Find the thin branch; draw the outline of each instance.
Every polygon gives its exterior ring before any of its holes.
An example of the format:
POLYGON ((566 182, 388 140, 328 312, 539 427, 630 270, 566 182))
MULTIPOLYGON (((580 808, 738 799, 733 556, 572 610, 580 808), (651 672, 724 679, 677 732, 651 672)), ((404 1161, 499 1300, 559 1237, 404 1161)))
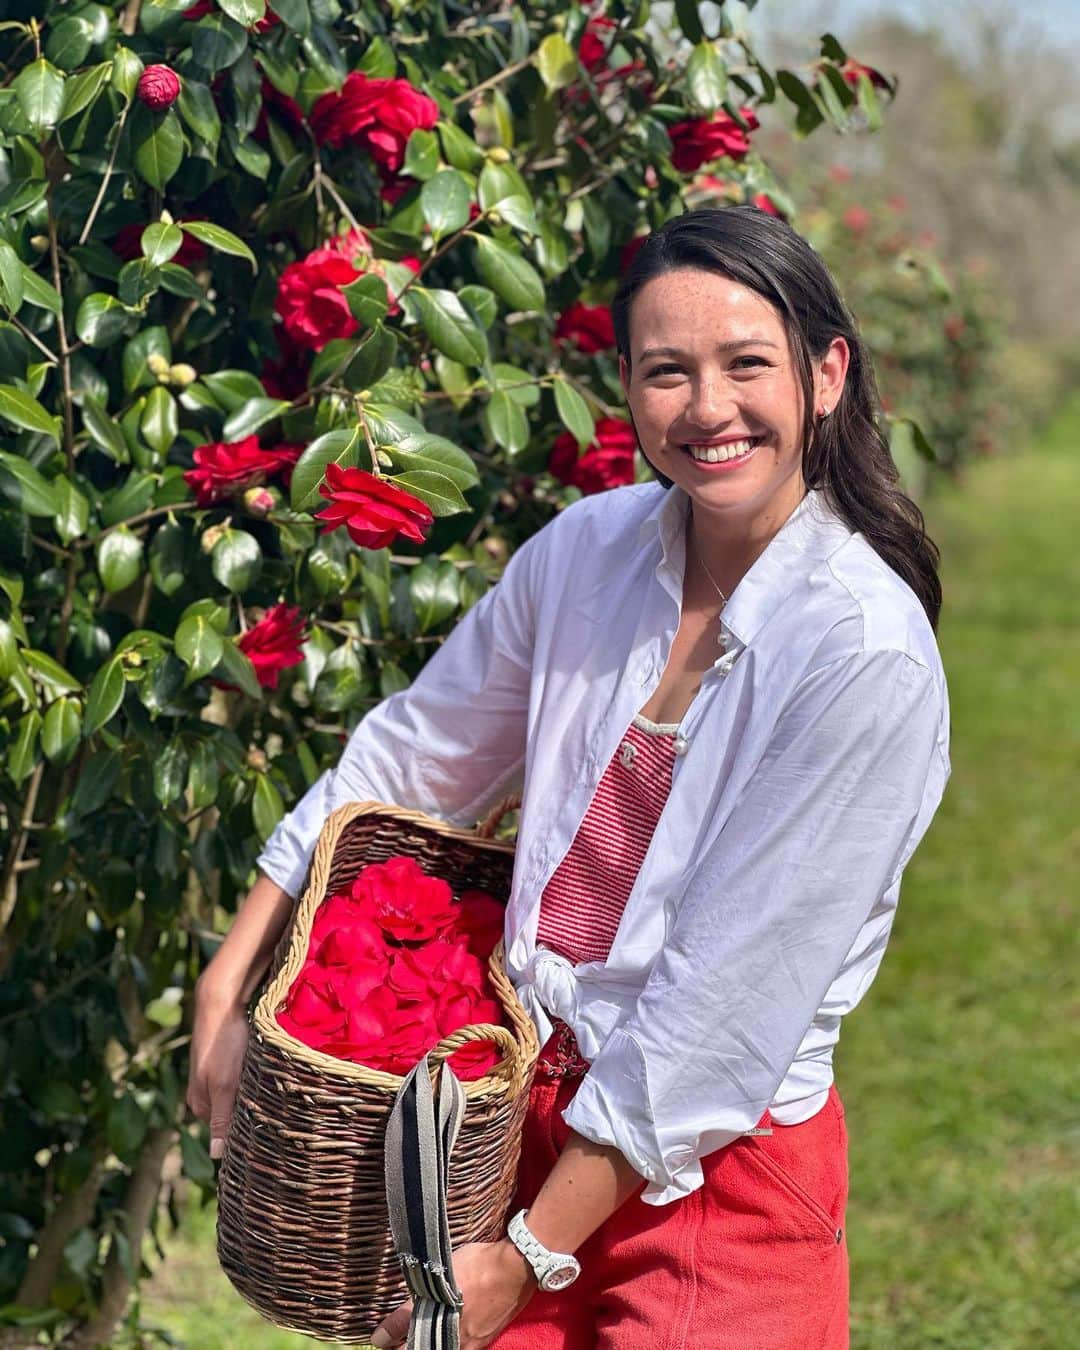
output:
POLYGON ((88 238, 106 192, 114 168, 123 131, 131 105, 130 100, 125 106, 116 127, 116 131, 108 162, 99 188, 78 240, 78 245, 83 245, 88 238))
POLYGON ((43 341, 19 320, 11 315, 11 320, 25 338, 36 346, 52 364, 59 365, 60 359, 43 341))
POLYGON ((2 880, 0 884, 0 934, 4 933, 13 915, 17 900, 17 869, 30 836, 28 825, 32 822, 45 768, 44 763, 39 763, 32 772, 28 785, 18 829, 13 838, 4 865, 2 880))
POLYGON ((199 502, 182 502, 153 508, 128 519, 116 522, 104 528, 95 538, 76 541, 76 548, 88 548, 95 547, 100 539, 110 532, 123 526, 131 527, 167 513, 199 509, 199 502))
POLYGON ((470 100, 487 89, 496 85, 509 78, 532 63, 531 55, 509 66, 452 100, 455 105, 470 100))

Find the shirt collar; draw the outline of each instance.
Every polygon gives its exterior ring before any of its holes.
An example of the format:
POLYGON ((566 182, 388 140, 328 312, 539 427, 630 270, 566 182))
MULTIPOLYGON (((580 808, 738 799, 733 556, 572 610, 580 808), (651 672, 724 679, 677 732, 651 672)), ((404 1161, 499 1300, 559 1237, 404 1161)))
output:
MULTIPOLYGON (((793 580, 807 571, 807 564, 829 557, 854 532, 832 509, 819 489, 810 489, 738 584, 724 608, 722 626, 744 645, 751 643, 792 586, 793 580)), ((663 491, 662 497, 641 522, 638 533, 638 542, 657 534, 662 546, 662 565, 679 553, 680 573, 685 565, 684 543, 690 496, 679 485, 663 491)))

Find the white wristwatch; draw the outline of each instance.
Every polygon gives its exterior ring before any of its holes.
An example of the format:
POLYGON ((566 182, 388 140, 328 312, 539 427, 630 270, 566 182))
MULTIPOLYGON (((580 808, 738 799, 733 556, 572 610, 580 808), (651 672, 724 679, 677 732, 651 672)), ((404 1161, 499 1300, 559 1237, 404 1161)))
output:
POLYGON ((508 1226, 508 1237, 530 1264, 537 1279, 540 1289, 550 1293, 564 1290, 577 1279, 581 1272, 580 1264, 573 1255, 549 1251, 531 1232, 525 1222, 526 1209, 522 1209, 510 1219, 508 1226))

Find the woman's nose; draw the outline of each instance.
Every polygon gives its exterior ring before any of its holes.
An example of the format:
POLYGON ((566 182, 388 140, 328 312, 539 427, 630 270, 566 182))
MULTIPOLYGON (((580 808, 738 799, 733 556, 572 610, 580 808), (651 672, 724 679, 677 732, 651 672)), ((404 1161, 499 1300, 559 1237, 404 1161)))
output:
POLYGON ((701 378, 690 383, 690 397, 685 410, 685 421, 706 434, 723 427, 734 419, 738 413, 737 403, 727 382, 716 378, 701 378))

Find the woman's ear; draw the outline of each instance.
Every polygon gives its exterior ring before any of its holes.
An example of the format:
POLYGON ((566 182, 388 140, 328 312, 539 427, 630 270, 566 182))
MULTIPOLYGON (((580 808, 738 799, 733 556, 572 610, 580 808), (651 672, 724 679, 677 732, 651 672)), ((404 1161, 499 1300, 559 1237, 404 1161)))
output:
POLYGON ((833 411, 841 399, 850 359, 850 350, 846 341, 842 336, 837 336, 832 341, 818 368, 815 412, 829 413, 833 411))

